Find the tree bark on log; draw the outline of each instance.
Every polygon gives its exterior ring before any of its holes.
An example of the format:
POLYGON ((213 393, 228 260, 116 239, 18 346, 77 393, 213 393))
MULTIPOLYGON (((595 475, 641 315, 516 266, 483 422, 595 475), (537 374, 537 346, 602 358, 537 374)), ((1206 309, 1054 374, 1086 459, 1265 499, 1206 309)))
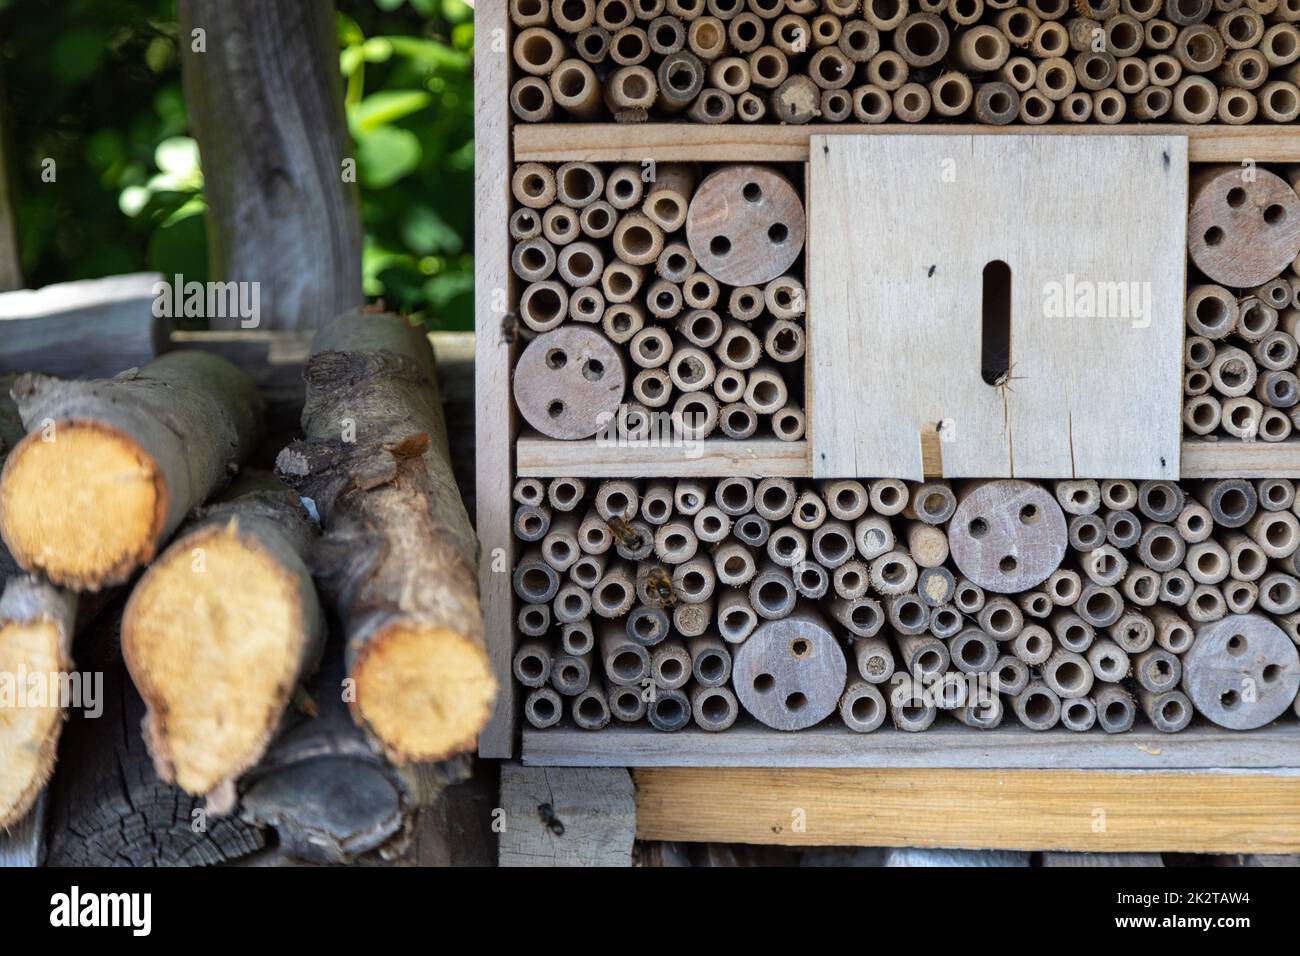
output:
POLYGON ((174 352, 111 380, 68 381, 37 375, 21 375, 12 391, 28 434, 9 455, 0 482, 0 534, 20 566, 63 586, 92 591, 125 581, 136 568, 152 560, 158 548, 192 510, 220 486, 256 446, 263 406, 252 380, 225 360, 197 352, 174 352))
POLYGON ((165 351, 170 323, 154 315, 155 290, 163 277, 155 273, 143 273, 50 285, 40 289, 0 293, 0 373, 36 372, 69 378, 108 378, 129 368, 143 366, 165 351))
POLYGON ((261 850, 267 844, 267 834, 240 819, 208 813, 200 800, 158 779, 141 734, 145 705, 128 678, 120 654, 117 629, 118 620, 115 612, 100 631, 78 646, 86 668, 103 673, 103 713, 95 718, 75 713, 69 721, 59 752, 61 771, 51 784, 47 864, 53 866, 156 866, 211 865, 232 861, 261 850))
MULTIPOLYGON (((185 93, 190 119, 200 146, 208 207, 208 232, 212 279, 261 283, 262 329, 313 328, 362 303, 359 195, 354 175, 346 178, 343 163, 350 149, 343 104, 334 4, 320 0, 181 0, 179 7, 185 93), (195 30, 202 30, 203 52, 197 52, 195 30)), ((213 328, 236 328, 237 318, 213 320, 213 328)))
POLYGON ((396 315, 358 312, 346 313, 318 331, 305 373, 307 400, 302 419, 306 440, 289 445, 279 456, 276 471, 317 505, 325 532, 315 569, 328 602, 337 607, 347 642, 347 674, 356 686, 351 712, 395 763, 436 761, 471 749, 489 716, 497 689, 486 650, 476 584, 477 544, 452 474, 433 355, 425 335, 396 315))
MULTIPOLYGON (((341 640, 327 649, 323 666, 307 688, 315 713, 307 717, 299 708, 289 711, 284 727, 259 766, 242 780, 238 814, 243 821, 276 830, 280 850, 293 858, 314 863, 345 863, 367 854, 390 860, 406 847, 419 797, 402 772, 376 753, 363 732, 352 720, 345 699, 344 650, 341 640)), ((459 779, 465 769, 455 760, 440 766, 442 786, 459 779)))
POLYGON ((223 501, 202 508, 137 582, 124 612, 122 645, 127 667, 147 706, 145 737, 160 777, 194 795, 211 795, 209 805, 226 806, 233 802, 235 780, 259 761, 271 740, 298 684, 316 670, 323 648, 324 624, 308 564, 319 534, 297 495, 273 478, 240 478, 223 501))

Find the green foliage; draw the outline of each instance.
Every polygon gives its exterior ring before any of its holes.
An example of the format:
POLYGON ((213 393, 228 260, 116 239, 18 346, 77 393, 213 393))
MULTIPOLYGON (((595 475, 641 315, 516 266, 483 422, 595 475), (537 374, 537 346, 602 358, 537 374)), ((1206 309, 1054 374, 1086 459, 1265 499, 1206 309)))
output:
POLYGON ((366 234, 362 268, 367 295, 385 298, 388 306, 423 315, 430 326, 449 329, 472 329, 473 279, 472 257, 467 246, 473 220, 472 11, 460 0, 363 0, 341 5, 339 18, 340 62, 345 79, 348 125, 355 142, 366 234))
MULTIPOLYGON (((203 181, 196 144, 190 137, 181 80, 175 0, 62 0, 56 5, 0 0, 0 62, 4 75, 3 117, 9 134, 9 166, 16 193, 19 234, 26 280, 31 285, 150 269, 203 281, 207 274, 203 181)), ((365 245, 362 262, 366 292, 393 307, 421 315, 432 328, 472 329, 473 270, 470 243, 473 222, 472 11, 462 0, 339 0, 340 63, 363 200, 365 245)))

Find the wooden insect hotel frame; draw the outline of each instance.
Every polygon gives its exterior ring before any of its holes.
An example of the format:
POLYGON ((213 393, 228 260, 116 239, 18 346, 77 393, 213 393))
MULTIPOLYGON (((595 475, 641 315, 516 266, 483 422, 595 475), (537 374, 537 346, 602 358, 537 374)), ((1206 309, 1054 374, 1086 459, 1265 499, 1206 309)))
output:
MULTIPOLYGON (((1181 667, 1188 654, 1231 653, 1242 627, 1216 626, 1216 613, 1194 619, 1184 644, 1169 652, 1177 627, 1160 602, 1142 602, 1143 588, 1173 587, 1161 568, 1180 570, 1194 560, 1237 562, 1252 540, 1267 550, 1268 574, 1281 573, 1284 560, 1268 549, 1269 514, 1291 514, 1286 508, 1260 512, 1250 525, 1232 523, 1230 496, 1246 487, 1251 496, 1273 493, 1267 479, 1300 480, 1300 440, 1278 418, 1290 398, 1272 400, 1294 386, 1295 356, 1284 336, 1269 337, 1299 316, 1294 296, 1268 283, 1284 270, 1230 285, 1253 290, 1250 298, 1224 300, 1194 278, 1202 261, 1223 238, 1212 233, 1238 207, 1205 178, 1243 169, 1296 185, 1300 158, 1300 126, 1294 123, 1165 122, 1197 105, 1193 83, 1161 121, 1113 125, 1052 121, 1036 126, 1023 109, 1015 126, 988 117, 995 91, 976 88, 970 113, 914 125, 907 119, 908 98, 895 96, 889 122, 862 121, 870 102, 842 103, 848 123, 806 122, 798 115, 800 84, 772 88, 765 122, 711 122, 706 114, 722 101, 682 100, 680 116, 645 119, 645 108, 628 105, 637 89, 632 67, 598 66, 608 110, 620 121, 525 122, 519 98, 549 76, 541 67, 524 88, 516 64, 523 32, 546 29, 546 11, 562 4, 481 2, 476 13, 477 532, 482 546, 480 584, 490 649, 500 689, 494 717, 478 743, 480 756, 520 760, 527 766, 632 767, 637 785, 638 833, 643 838, 750 842, 875 843, 1092 849, 1166 849, 1295 852, 1300 849, 1300 799, 1292 778, 1300 771, 1300 705, 1288 702, 1282 715, 1248 731, 1233 729, 1231 694, 1214 689, 1215 700, 1203 705, 1197 689, 1213 668, 1202 664, 1193 680, 1181 667), (594 415, 606 400, 618 407, 623 398, 622 378, 612 400, 580 381, 590 367, 522 366, 516 367, 532 342, 563 329, 588 338, 554 339, 604 372, 611 359, 632 385, 626 391, 641 400, 646 382, 664 390, 664 412, 695 393, 689 377, 703 362, 713 381, 716 350, 698 347, 676 314, 691 293, 686 271, 662 290, 670 301, 666 313, 684 338, 674 339, 683 361, 647 377, 652 362, 627 361, 626 340, 614 334, 610 353, 598 322, 565 320, 579 311, 578 291, 605 287, 572 274, 602 267, 587 260, 592 243, 539 242, 537 262, 521 259, 521 236, 542 233, 519 228, 518 173, 529 163, 549 171, 568 164, 592 164, 606 180, 621 168, 692 166, 700 172, 685 191, 704 189, 728 168, 741 163, 776 172, 798 194, 802 249, 777 270, 802 299, 789 318, 771 304, 753 330, 764 356, 781 345, 783 332, 800 340, 794 359, 779 367, 768 384, 781 395, 767 406, 751 380, 746 411, 744 375, 734 396, 711 401, 718 428, 698 440, 663 444, 548 437, 535 428, 536 415, 560 420, 576 410, 594 415), (520 479, 536 479, 537 494, 555 479, 576 479, 567 489, 590 498, 602 482, 631 481, 646 501, 659 494, 667 503, 662 520, 645 526, 661 558, 678 545, 671 531, 680 524, 694 541, 679 562, 665 561, 668 591, 685 589, 695 544, 710 542, 718 576, 724 574, 718 550, 732 540, 701 532, 700 510, 678 512, 684 488, 722 497, 721 484, 750 478, 746 488, 783 487, 821 511, 820 520, 791 526, 767 519, 747 550, 755 556, 748 573, 717 593, 748 593, 758 613, 738 640, 722 635, 735 694, 711 700, 700 671, 716 639, 711 622, 682 632, 675 658, 665 643, 624 641, 602 620, 587 628, 586 667, 612 680, 589 725, 603 730, 583 729, 578 691, 547 695, 559 702, 554 725, 541 730, 523 717, 530 686, 518 681, 522 600, 516 574, 538 547, 517 539, 519 498, 513 497, 520 479), (972 672, 981 653, 1010 658, 1012 644, 963 640, 967 628, 998 636, 995 609, 1014 615, 1023 627, 1057 641, 1051 658, 1017 652, 1032 685, 1066 686, 1047 729, 1036 729, 1032 689, 1005 701, 1006 718, 997 729, 987 729, 959 707, 925 732, 911 733, 901 703, 891 727, 897 701, 855 679, 866 672, 877 629, 854 630, 854 614, 864 608, 884 622, 899 669, 914 671, 940 631, 912 628, 909 615, 935 613, 924 594, 931 585, 952 602, 953 562, 957 562, 956 588, 977 578, 989 541, 1007 535, 1000 573, 1014 577, 1042 558, 1031 538, 1045 529, 1012 529, 1017 508, 1021 524, 1060 519, 1060 553, 1076 555, 1084 574, 1037 576, 1022 587, 963 608, 941 643, 957 668, 959 655, 968 654, 972 672), (1079 711, 1070 706, 1069 680, 1084 654, 1098 675, 1115 660, 1105 659, 1101 646, 1115 647, 1134 690, 1126 733, 1102 732, 1109 697, 1097 692, 1079 711), (683 668, 692 685, 629 678, 625 689, 647 685, 670 696, 691 726, 621 716, 613 698, 616 655, 627 650, 637 676, 683 668), (901 489, 903 504, 880 508, 889 539, 912 558, 906 592, 892 587, 887 568, 867 558, 864 545, 878 529, 860 509, 840 513, 832 496, 844 488, 861 490, 864 509, 879 480, 880 494, 901 489), (1122 594, 1113 619, 1098 611, 1097 642, 1073 647, 1063 631, 1052 633, 1053 607, 1040 613, 1033 602, 1057 583, 1084 603, 1100 592, 1122 594), (1071 312, 1077 299, 1076 281, 1118 285, 1138 277, 1123 305, 1084 324, 1071 312), (1004 362, 991 373, 987 365, 990 283, 999 283, 1008 314, 1004 362), (779 534, 788 534, 818 557, 821 581, 800 581, 798 565, 777 560, 779 534), (1121 630, 1136 602, 1158 636, 1125 653, 1121 630), (1187 521, 1208 521, 1203 538, 1197 529, 1178 542, 1163 529, 1180 528, 1178 510, 1157 519, 1163 503, 1145 498, 1172 491, 1187 521), (816 806, 828 823, 814 838, 789 830, 789 806, 816 806), (1159 675, 1171 664, 1184 675, 1179 706, 1163 710, 1159 675), (877 583, 870 601, 837 569, 869 565, 877 583), (538 300, 533 322, 520 324, 521 296, 535 294, 560 294, 560 302, 538 300), (818 667, 839 655, 832 694, 818 696, 818 667), (1069 495, 1095 495, 1100 479, 1128 479, 1105 482, 1104 506, 1072 507, 1069 495), (569 376, 565 401, 550 398, 547 375, 569 376), (1156 803, 1171 817, 1186 812, 1190 824, 1177 833, 1162 824, 1156 803), (785 621, 775 648, 755 640, 774 621, 785 621), (946 500, 942 517, 925 514, 927 488, 946 500), (852 562, 835 557, 833 528, 842 530, 852 562), (1229 342, 1214 324, 1226 309, 1237 337, 1229 342), (785 702, 770 709, 762 695, 765 680, 785 702), (1216 521, 1232 529, 1219 545, 1208 536, 1216 521), (1109 827, 1093 827, 1095 806, 1107 807, 1109 827), (1251 331, 1261 308, 1273 316, 1261 333, 1251 331), (776 582, 768 610, 760 586, 763 579, 776 582), (891 797, 904 795, 906 812, 890 812, 891 797), (1279 442, 1266 433, 1270 422, 1286 434, 1279 442), (989 268, 992 263, 1010 264, 1007 276, 989 268), (515 397, 526 394, 533 407, 522 410, 515 397), (879 813, 869 819, 861 808, 873 805, 879 813), (830 630, 847 639, 823 642, 830 630), (1086 717, 1088 732, 1069 723, 1086 717), (1177 558, 1166 560, 1165 548, 1177 547, 1177 558), (1124 565, 1110 579, 1110 561, 1124 565), (754 430, 756 409, 766 424, 754 430), (855 708, 854 687, 866 704, 855 708)), ((1223 572, 1228 611, 1253 609, 1273 577, 1223 572), (1251 599, 1227 587, 1245 583, 1251 599)), ((924 19, 895 33, 895 47, 907 62, 927 63, 924 19)), ((813 30, 837 28, 823 21, 862 3, 793 1, 784 9, 805 12, 813 30)), ((745 290, 762 288, 751 271, 732 280, 715 275, 713 295, 737 313, 745 290)), ((536 603, 553 605, 535 631, 548 648, 564 621, 553 586, 536 603)), ((1300 680, 1300 666, 1290 663, 1297 631, 1289 630, 1269 679, 1300 680)), ((611 522, 619 549, 624 545, 618 528, 641 516, 603 501, 589 507, 611 522)), ((958 32, 949 62, 977 62, 985 45, 957 42, 975 29, 958 32)), ((666 227, 645 266, 636 265, 637 281, 654 282, 655 258, 677 233, 666 227)), ((567 118, 556 106, 554 119, 599 118, 596 100, 569 103, 567 118)), ((840 105, 833 85, 822 84, 816 115, 827 119, 840 105)), ((610 235, 598 226, 552 222, 556 234, 610 235)), ((702 263, 709 253, 695 238, 705 231, 681 220, 694 258, 702 263)), ((588 505, 554 516, 575 536, 588 505)), ((616 253, 635 259, 639 237, 613 235, 616 253)), ((718 512, 743 537, 740 522, 755 513, 752 499, 747 509, 718 512)), ((743 253, 749 234, 732 234, 723 255, 743 253)), ((939 84, 954 74, 939 75, 929 88, 936 110, 945 102, 939 84)), ((1141 118, 1149 102, 1130 93, 1129 118, 1141 118)), ((677 621, 672 610, 646 617, 652 629, 677 621)), ((789 216, 767 237, 777 245, 788 240, 789 216)), ((586 613, 591 612, 592 588, 572 588, 586 613)), ((628 592, 656 583, 630 577, 635 560, 628 562, 628 592)), ((725 70, 710 71, 706 87, 726 86, 725 70)), ((636 328, 673 328, 656 313, 636 328)), ((730 98, 738 110, 759 109, 739 92, 730 98)), ((526 206, 525 219, 540 219, 544 205, 526 206)), ((616 300, 588 292, 597 310, 616 300)), ((591 580, 612 573, 602 557, 591 580)), ((1287 608, 1287 598, 1265 593, 1263 600, 1287 608)), ((1203 583, 1195 574, 1177 585, 1195 589, 1203 583)), ((1294 533, 1289 516, 1277 530, 1278 536, 1294 533)), ((1252 649, 1273 639, 1251 633, 1252 649)), ((623 224, 640 213, 635 208, 618 219, 623 224)), ((1091 94, 1099 112, 1107 96, 1091 94)), ((989 14, 1010 6, 989 2, 989 14)), ((1092 68, 1076 59, 1080 77, 1092 68)), ((568 87, 552 80, 558 98, 568 87)), ((1293 195, 1277 207, 1292 211, 1293 195)), ((1266 186, 1252 186, 1251 203, 1266 186)), ((1278 205, 1265 196, 1261 209, 1278 205)))

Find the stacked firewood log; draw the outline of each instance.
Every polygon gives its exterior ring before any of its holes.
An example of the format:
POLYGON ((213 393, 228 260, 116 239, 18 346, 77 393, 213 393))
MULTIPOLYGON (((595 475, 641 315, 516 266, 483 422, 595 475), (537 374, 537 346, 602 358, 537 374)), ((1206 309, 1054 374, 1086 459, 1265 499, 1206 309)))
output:
MULTIPOLYGON (((66 379, 37 374, 4 377, 0 411, 0 672, 35 687, 82 688, 87 693, 14 699, 8 683, 0 724, 0 828, 18 821, 38 802, 53 773, 65 716, 98 708, 121 719, 74 718, 64 748, 90 763, 121 767, 96 774, 88 764, 56 777, 49 815, 63 821, 49 850, 53 861, 93 863, 134 858, 149 862, 216 862, 258 849, 263 828, 275 828, 286 853, 318 861, 353 859, 405 834, 421 787, 463 771, 456 763, 409 777, 401 767, 447 760, 473 749, 496 696, 477 598, 477 543, 452 475, 433 355, 425 334, 397 315, 357 310, 325 323, 315 333, 298 397, 305 437, 280 451, 276 476, 244 466, 260 444, 267 413, 258 387, 239 367, 209 351, 173 351, 112 378, 66 379), (151 817, 148 847, 128 836, 136 813, 151 817), (194 831, 191 810, 213 815, 214 824, 194 831), (111 699, 87 699, 93 680, 102 680, 111 699)), ((149 299, 137 299, 136 322, 151 323, 149 299)), ((35 349, 22 355, 37 369, 46 365, 35 349)))
POLYGON ((523 418, 538 432, 556 439, 588 438, 602 429, 633 439, 649 434, 658 415, 668 419, 671 431, 697 440, 716 434, 739 440, 761 433, 792 442, 804 436, 803 388, 805 291, 797 267, 802 259, 806 227, 802 196, 789 179, 774 168, 754 165, 723 166, 708 173, 693 164, 600 164, 573 162, 555 168, 537 162, 518 165, 511 183, 518 206, 511 219, 513 271, 524 284, 518 302, 518 322, 528 342, 515 367, 514 395, 523 418))
POLYGON ((1166 120, 1183 123, 1294 122, 1300 114, 1300 8, 1294 0, 1004 0, 677 0, 510 0, 515 78, 510 97, 515 116, 524 122, 671 119, 702 123, 754 123, 970 121, 996 125, 1166 120))
POLYGON ((1300 194, 1300 167, 1269 168, 1205 166, 1194 169, 1188 245, 1193 271, 1186 307, 1184 430, 1199 436, 1224 435, 1250 441, 1281 442, 1289 437, 1300 420, 1300 345, 1300 194))
POLYGON ((811 727, 836 714, 851 731, 872 732, 889 719, 901 731, 925 731, 943 710, 970 727, 993 728, 1011 717, 1031 730, 1128 731, 1139 717, 1161 732, 1181 731, 1197 713, 1226 728, 1255 729, 1300 706, 1300 508, 1292 481, 1147 481, 972 482, 826 481, 801 484, 785 479, 594 481, 521 479, 515 486, 514 532, 523 544, 513 581, 519 609, 514 675, 526 690, 525 717, 536 728, 552 727, 566 717, 581 729, 644 721, 657 730, 726 730, 744 712, 768 727, 787 731, 811 727))

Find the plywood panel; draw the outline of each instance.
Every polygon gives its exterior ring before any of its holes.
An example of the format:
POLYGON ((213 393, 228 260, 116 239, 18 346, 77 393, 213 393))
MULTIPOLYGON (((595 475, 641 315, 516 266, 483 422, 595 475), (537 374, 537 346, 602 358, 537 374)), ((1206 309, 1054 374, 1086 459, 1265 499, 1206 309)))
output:
POLYGON ((821 136, 811 139, 810 245, 819 252, 810 262, 809 340, 814 392, 810 422, 814 475, 923 478, 921 432, 941 429, 942 468, 948 477, 1178 477, 1188 145, 1185 137, 1123 135, 1068 137, 1028 135, 821 136), (981 378, 983 271, 995 259, 1011 269, 1011 370, 1004 386, 989 385, 981 378))
POLYGON ((667 768, 635 771, 638 840, 801 845, 915 846, 1104 852, 1135 851, 1249 853, 1289 853, 1300 849, 1300 779, 1286 774, 1193 773, 1078 771, 838 770, 691 769, 667 768))
POLYGON ((1270 727, 1246 733, 1224 730, 1201 720, 1177 735, 1161 734, 1146 727, 1124 734, 1076 733, 1060 728, 1038 733, 1012 724, 987 733, 948 721, 920 734, 903 732, 887 726, 871 734, 854 734, 839 726, 829 725, 795 733, 773 731, 745 718, 725 733, 709 733, 694 727, 669 735, 644 727, 613 726, 595 734, 563 725, 543 731, 524 729, 522 755, 525 765, 642 767, 699 766, 791 768, 1094 769, 1175 770, 1229 768, 1239 770, 1300 769, 1300 726, 1290 715, 1270 727))
POLYGON ((1221 440, 1193 438, 1183 441, 1181 473, 1184 479, 1229 477, 1238 478, 1252 478, 1271 477, 1300 478, 1300 440, 1294 437, 1282 442, 1270 443, 1261 441, 1247 442, 1234 438, 1226 438, 1221 440))

